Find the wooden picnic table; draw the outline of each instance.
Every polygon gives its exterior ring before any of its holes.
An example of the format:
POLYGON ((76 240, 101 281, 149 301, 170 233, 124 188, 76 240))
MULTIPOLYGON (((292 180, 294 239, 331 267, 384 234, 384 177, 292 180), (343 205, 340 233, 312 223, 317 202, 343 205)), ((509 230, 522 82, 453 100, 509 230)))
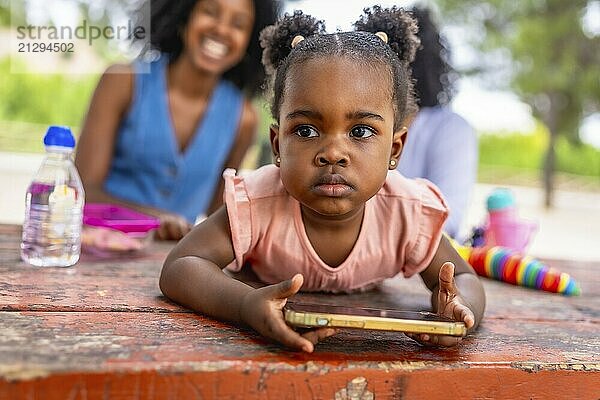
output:
MULTIPOLYGON (((111 259, 84 254, 78 264, 69 268, 37 268, 26 265, 19 258, 20 226, 0 225, 0 399, 103 399, 107 398, 168 399, 449 399, 544 399, 549 398, 600 399, 600 263, 565 261, 551 261, 553 266, 569 273, 581 283, 583 295, 571 298, 484 279, 488 302, 486 316, 477 332, 466 337, 460 346, 450 349, 423 348, 402 334, 367 331, 344 331, 317 345, 313 355, 292 351, 264 339, 248 328, 221 322, 190 312, 164 298, 157 285, 163 259, 173 244, 153 242, 143 253, 111 259)), ((334 304, 422 310, 429 308, 429 295, 419 278, 388 280, 379 290, 353 295, 304 294, 301 298, 334 304)))

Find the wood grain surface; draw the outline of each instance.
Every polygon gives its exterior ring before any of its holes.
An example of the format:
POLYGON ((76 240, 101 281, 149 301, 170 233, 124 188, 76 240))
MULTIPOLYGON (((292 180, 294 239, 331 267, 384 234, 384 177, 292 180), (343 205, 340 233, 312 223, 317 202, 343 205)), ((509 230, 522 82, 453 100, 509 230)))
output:
MULTIPOLYGON (((111 259, 85 254, 76 266, 64 269, 30 267, 19 260, 20 226, 0 226, 0 399, 104 399, 108 398, 169 399, 417 399, 424 398, 543 399, 547 398, 600 399, 600 263, 547 260, 553 266, 569 273, 581 283, 583 295, 574 298, 484 280, 488 303, 486 316, 478 331, 468 336, 459 347, 451 349, 424 348, 399 333, 347 330, 318 344, 313 354, 294 352, 265 340, 248 328, 217 321, 188 311, 164 298, 157 285, 160 267, 172 244, 154 243, 143 252, 111 259)), ((370 292, 349 295, 301 294, 300 299, 331 304, 421 310, 429 308, 429 294, 417 276, 410 279, 392 279, 370 292)))

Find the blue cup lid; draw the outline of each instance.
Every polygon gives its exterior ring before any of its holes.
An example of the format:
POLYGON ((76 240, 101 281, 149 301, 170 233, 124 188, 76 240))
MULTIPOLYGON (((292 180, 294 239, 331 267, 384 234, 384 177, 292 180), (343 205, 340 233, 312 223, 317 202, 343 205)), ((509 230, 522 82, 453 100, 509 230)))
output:
POLYGON ((71 148, 75 148, 75 139, 69 127, 63 126, 49 126, 44 138, 44 146, 51 146, 71 148))
POLYGON ((497 210, 515 206, 515 201, 514 197, 512 193, 509 189, 503 188, 498 188, 493 191, 487 198, 487 210, 497 210))

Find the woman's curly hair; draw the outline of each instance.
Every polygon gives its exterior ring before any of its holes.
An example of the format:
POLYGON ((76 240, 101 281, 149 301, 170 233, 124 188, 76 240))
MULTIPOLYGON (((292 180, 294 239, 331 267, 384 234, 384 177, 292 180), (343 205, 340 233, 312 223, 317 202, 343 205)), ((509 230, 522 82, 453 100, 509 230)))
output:
POLYGON ((412 72, 415 83, 418 104, 422 107, 430 107, 442 104, 448 104, 454 95, 454 85, 457 75, 449 63, 450 57, 450 52, 445 40, 440 33, 433 21, 431 13, 428 9, 415 7, 411 11, 419 26, 418 36, 422 44, 417 51, 415 59, 412 65, 412 72))
POLYGON ((271 114, 278 121, 281 104, 285 90, 285 83, 289 70, 292 66, 317 57, 347 57, 367 65, 383 65, 388 69, 393 88, 390 90, 395 111, 394 129, 398 130, 409 115, 416 111, 409 65, 413 60, 419 42, 416 36, 417 26, 412 17, 404 10, 394 7, 386 9, 376 6, 371 9, 365 9, 364 14, 359 21, 355 23, 356 31, 326 34, 323 22, 296 10, 292 15, 287 14, 277 23, 264 29, 260 36, 263 49, 263 61, 266 71, 272 77, 273 97, 271 104, 271 114), (292 49, 291 45, 293 38, 299 34, 306 38, 292 49), (384 31, 388 37, 388 45, 374 33, 384 31))
MULTIPOLYGON (((150 40, 150 47, 147 51, 156 50, 167 54, 172 62, 180 56, 184 46, 181 35, 189 21, 190 17, 195 6, 200 0, 145 0, 150 2, 151 13, 150 18, 151 31, 150 40)), ((259 34, 265 27, 274 23, 278 14, 278 2, 274 0, 253 0, 255 19, 246 54, 242 61, 224 73, 223 78, 230 81, 252 98, 259 93, 263 87, 265 76, 264 69, 261 62, 261 56, 262 50, 259 43, 259 34)))

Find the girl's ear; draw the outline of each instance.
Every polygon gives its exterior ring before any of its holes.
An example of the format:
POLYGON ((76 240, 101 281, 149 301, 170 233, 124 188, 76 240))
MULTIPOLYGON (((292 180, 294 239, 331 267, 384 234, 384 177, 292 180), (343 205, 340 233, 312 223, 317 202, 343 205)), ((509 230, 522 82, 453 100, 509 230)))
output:
POLYGON ((393 136, 392 145, 390 156, 390 169, 395 169, 398 163, 398 161, 402 152, 408 131, 407 127, 403 126, 399 131, 394 132, 393 136))
POLYGON ((270 139, 272 151, 275 158, 279 156, 280 153, 279 148, 279 126, 275 124, 274 124, 270 126, 270 139))

